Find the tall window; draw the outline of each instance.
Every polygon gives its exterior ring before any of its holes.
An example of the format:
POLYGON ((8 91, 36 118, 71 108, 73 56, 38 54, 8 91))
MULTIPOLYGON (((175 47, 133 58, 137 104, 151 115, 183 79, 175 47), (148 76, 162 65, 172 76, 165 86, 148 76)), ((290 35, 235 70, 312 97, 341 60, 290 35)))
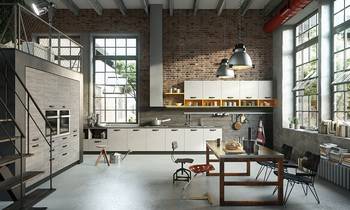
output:
POLYGON ((93 41, 94 45, 94 107, 95 113, 100 115, 101 122, 111 123, 130 124, 138 122, 137 95, 137 77, 138 73, 137 56, 137 37, 95 37, 93 41))
MULTIPOLYGON (((80 70, 81 48, 76 44, 72 41, 66 38, 53 38, 55 37, 51 38, 51 61, 60 65, 79 72, 80 70)), ((39 37, 38 39, 38 43, 43 46, 48 47, 49 47, 49 38, 47 37, 39 37)), ((80 39, 78 37, 74 37, 75 41, 76 40, 80 39)))
POLYGON ((295 94, 295 115, 298 120, 299 125, 306 129, 317 129, 318 123, 318 50, 318 14, 316 13, 304 20, 295 27, 296 43, 295 49, 296 53, 295 62, 295 86, 293 90, 295 94))
POLYGON ((333 89, 333 102, 334 120, 341 120, 350 121, 350 20, 350 0, 336 0, 334 3, 334 47, 333 45, 334 52, 333 83, 332 81, 333 89))

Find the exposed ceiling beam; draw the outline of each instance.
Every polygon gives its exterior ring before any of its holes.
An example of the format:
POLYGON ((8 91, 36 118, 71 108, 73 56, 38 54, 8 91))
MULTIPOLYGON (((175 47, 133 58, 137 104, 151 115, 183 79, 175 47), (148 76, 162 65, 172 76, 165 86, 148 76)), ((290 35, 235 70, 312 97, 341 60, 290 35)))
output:
POLYGON ((195 16, 197 13, 199 5, 199 1, 201 0, 194 0, 193 5, 193 15, 195 16))
POLYGON ((145 13, 148 17, 149 14, 149 1, 147 0, 140 0, 143 2, 145 13))
POLYGON ((173 16, 174 4, 174 0, 168 0, 169 10, 170 17, 171 16, 173 16))
POLYGON ((268 16, 275 11, 275 9, 279 7, 282 4, 283 0, 270 0, 266 5, 263 10, 263 14, 264 16, 268 16))
POLYGON ((249 8, 252 2, 252 0, 244 0, 241 4, 240 9, 240 13, 243 17, 245 15, 249 8))
POLYGON ((217 15, 220 16, 224 8, 225 4, 225 0, 219 0, 216 8, 217 12, 217 15))
POLYGON ((114 0, 114 1, 117 5, 119 9, 123 16, 124 14, 124 17, 127 13, 127 9, 123 1, 124 0, 114 0))
POLYGON ((102 13, 103 9, 101 5, 98 1, 99 0, 88 0, 91 6, 96 12, 98 15, 102 15, 102 13))
POLYGON ((61 0, 61 1, 73 14, 77 16, 78 14, 79 16, 79 7, 71 0, 61 0))

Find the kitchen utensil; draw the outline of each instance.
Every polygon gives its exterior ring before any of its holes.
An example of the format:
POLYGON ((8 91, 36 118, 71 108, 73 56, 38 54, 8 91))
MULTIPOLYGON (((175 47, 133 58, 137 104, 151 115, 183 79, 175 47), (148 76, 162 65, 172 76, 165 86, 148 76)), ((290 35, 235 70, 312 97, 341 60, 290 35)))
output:
POLYGON ((151 121, 151 125, 154 126, 160 126, 161 124, 161 123, 170 121, 171 119, 170 118, 162 120, 160 120, 157 118, 155 118, 155 119, 151 121))
POLYGON ((239 116, 236 117, 236 121, 237 122, 233 123, 233 129, 236 130, 240 130, 242 126, 241 122, 239 122, 239 116))

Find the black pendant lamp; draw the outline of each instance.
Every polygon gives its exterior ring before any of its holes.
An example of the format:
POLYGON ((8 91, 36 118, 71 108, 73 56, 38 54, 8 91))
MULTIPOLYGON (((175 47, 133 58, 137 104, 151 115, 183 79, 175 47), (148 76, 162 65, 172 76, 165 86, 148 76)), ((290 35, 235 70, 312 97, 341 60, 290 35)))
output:
POLYGON ((232 56, 231 57, 229 60, 229 64, 233 66, 231 67, 234 69, 247 69, 253 67, 252 61, 250 56, 249 55, 246 51, 245 45, 241 42, 241 35, 242 29, 241 25, 242 19, 242 15, 240 15, 239 30, 239 43, 235 45, 232 56))
POLYGON ((224 79, 227 78, 234 78, 234 72, 232 68, 230 68, 230 66, 228 62, 228 59, 222 59, 222 60, 218 69, 216 73, 216 77, 224 79))

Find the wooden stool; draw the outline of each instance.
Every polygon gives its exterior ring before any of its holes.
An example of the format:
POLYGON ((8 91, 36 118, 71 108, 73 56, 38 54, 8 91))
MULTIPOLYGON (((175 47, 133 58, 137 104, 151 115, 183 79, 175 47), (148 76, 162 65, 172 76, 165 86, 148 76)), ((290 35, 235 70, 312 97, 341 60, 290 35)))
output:
POLYGON ((103 156, 105 161, 106 161, 108 166, 110 166, 110 165, 107 155, 106 149, 106 145, 96 145, 97 148, 101 149, 100 153, 96 161, 95 165, 97 166, 100 160, 101 156, 103 156))

